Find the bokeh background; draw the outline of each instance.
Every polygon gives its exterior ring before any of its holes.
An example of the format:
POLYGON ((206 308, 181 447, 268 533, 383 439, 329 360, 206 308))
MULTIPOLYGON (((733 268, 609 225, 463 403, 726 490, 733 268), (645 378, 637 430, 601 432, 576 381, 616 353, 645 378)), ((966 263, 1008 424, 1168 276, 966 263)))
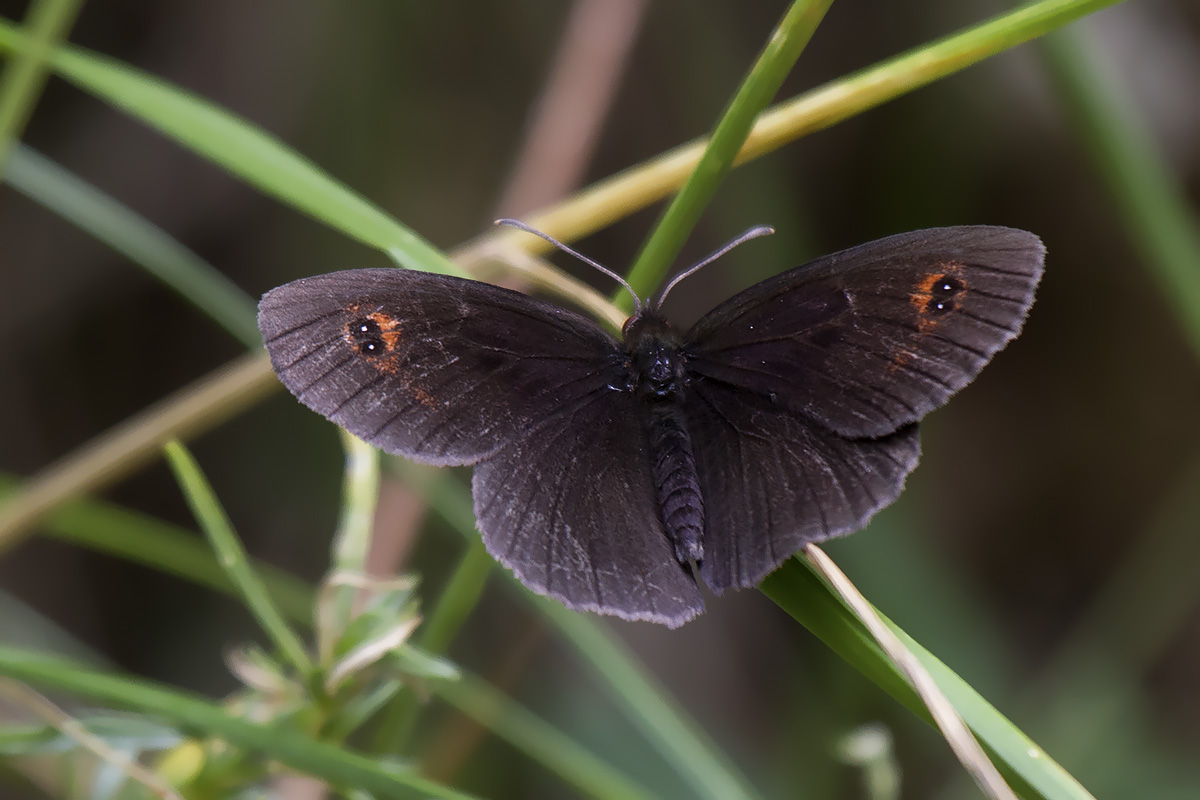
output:
MULTIPOLYGON (((1105 169, 1036 44, 1024 46, 798 142, 734 171, 680 259, 688 263, 752 224, 773 224, 778 234, 742 247, 674 293, 669 312, 685 324, 734 291, 810 257, 904 229, 963 223, 996 223, 1036 231, 1049 247, 1047 272, 1025 332, 967 389, 923 424, 924 458, 901 499, 864 532, 827 547, 868 598, 986 696, 1099 797, 1200 797, 1200 561, 1200 374, 1177 300, 1129 229, 1128 196, 1104 179, 1105 169)), ((784 2, 610 2, 582 37, 617 64, 610 108, 594 72, 575 76, 574 98, 599 113, 592 151, 562 170, 550 149, 530 153, 531 168, 518 165, 575 6, 541 2, 340 3, 329 0, 182 0, 166 3, 108 0, 86 4, 70 39, 198 93, 269 131, 439 246, 450 248, 483 232, 498 213, 520 214, 707 131, 784 9, 784 2), (533 187, 514 195, 514 174, 533 187)), ((138 411, 245 352, 238 342, 122 256, 6 185, 0 188, 0 467, 7 476, 30 476, 138 411)), ((907 797, 974 797, 941 738, 833 655, 759 593, 750 591, 711 602, 708 614, 674 633, 650 625, 612 624, 767 797, 864 797, 860 772, 839 760, 838 741, 865 723, 890 730, 907 797)), ((286 208, 78 89, 51 78, 23 141, 146 216, 254 296, 284 281, 333 269, 386 265, 384 256, 286 208)), ((121 669, 219 696, 237 687, 222 658, 228 647, 259 635, 240 604, 168 576, 41 535, 0 559, 3 638, 57 649, 61 631, 121 669)), ((281 391, 193 441, 194 450, 252 553, 312 581, 324 572, 339 505, 342 458, 335 429, 281 391)), ((1138 128, 1195 225, 1200 189, 1200 6, 1189 0, 1139 0, 1115 6, 1074 27, 1093 58, 1089 80, 1138 128)), ((676 778, 652 760, 571 652, 496 577, 450 653, 670 798, 682 795, 676 778)), ((781 92, 784 98, 1000 12, 1005 4, 981 0, 902 3, 838 0, 781 92)), ((455 784, 490 797, 571 797, 562 783, 434 703, 415 751, 455 784)), ((435 597, 462 548, 434 517, 422 524, 420 503, 389 479, 381 512, 403 568, 423 575, 426 596, 435 597)), ((195 529, 181 493, 160 461, 104 492, 105 499, 195 529)), ((625 270, 660 210, 655 206, 576 244, 616 270, 625 270)), ((557 257, 563 268, 609 293, 607 281, 557 257)), ((26 4, 0 0, 0 15, 19 20, 26 4)), ((0 795, 39 796, 0 777, 0 795)))

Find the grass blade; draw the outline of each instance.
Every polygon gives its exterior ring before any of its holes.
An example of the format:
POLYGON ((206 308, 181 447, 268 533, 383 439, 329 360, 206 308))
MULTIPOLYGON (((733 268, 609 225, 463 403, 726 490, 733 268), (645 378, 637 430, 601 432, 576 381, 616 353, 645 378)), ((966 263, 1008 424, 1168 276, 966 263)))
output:
POLYGON ((899 670, 916 693, 956 756, 980 789, 993 800, 1017 800, 1015 796, 977 742, 957 712, 920 661, 900 640, 838 567, 819 547, 810 544, 805 549, 804 558, 821 576, 825 584, 833 590, 862 623, 888 658, 899 670))
POLYGON ((73 24, 83 0, 34 0, 27 13, 28 44, 19 55, 7 64, 0 78, 0 172, 4 169, 12 147, 21 136, 41 94, 50 68, 48 61, 73 24))
MULTIPOLYGON (((757 116, 773 98, 831 4, 833 0, 798 0, 791 5, 717 123, 703 153, 685 184, 666 209, 635 261, 627 279, 641 297, 645 297, 660 283, 670 264, 675 258, 726 174, 732 169, 737 155, 750 131, 757 116)), ((614 301, 629 309, 630 298, 619 292, 614 301)))
POLYGON ((436 681, 432 687, 435 694, 547 768, 588 796, 608 800, 650 800, 653 796, 647 789, 636 784, 540 718, 512 701, 504 694, 477 677, 463 672, 456 681, 436 681))
POLYGON ((263 343, 255 321, 256 302, 227 277, 141 215, 31 148, 18 144, 14 149, 3 176, 4 181, 31 199, 91 234, 141 267, 200 310, 250 349, 258 350, 263 343))
MULTIPOLYGON (((273 136, 200 97, 125 64, 73 47, 62 47, 49 54, 50 62, 62 77, 85 90, 98 95, 265 192, 352 237, 387 252, 407 268, 454 274, 459 271, 441 252, 273 136)), ((35 45, 32 39, 10 23, 0 22, 0 48, 21 52, 35 45)))
POLYGON ((422 800, 437 798, 444 800, 470 800, 471 796, 381 763, 341 746, 315 741, 293 730, 277 725, 251 723, 230 713, 210 700, 184 691, 85 668, 67 661, 0 644, 0 675, 11 677, 34 686, 74 693, 114 707, 131 709, 158 717, 193 735, 219 738, 238 748, 257 753, 288 766, 299 772, 316 776, 335 786, 351 787, 377 793, 380 797, 422 800))
POLYGON ((271 599, 262 580, 253 569, 228 519, 194 459, 179 441, 171 441, 164 447, 169 464, 195 515, 218 557, 218 561, 240 593, 248 608, 277 647, 302 677, 308 677, 313 667, 302 641, 289 626, 271 599))
MULTIPOLYGON (((45 535, 155 569, 222 593, 235 594, 236 590, 203 540, 192 533, 153 517, 101 501, 91 500, 76 500, 55 510, 42 524, 45 535)), ((269 564, 255 562, 255 569, 261 576, 273 600, 287 619, 307 625, 312 621, 313 590, 301 580, 269 564)), ((14 492, 18 482, 9 476, 0 476, 0 507, 14 492)))
POLYGON ((107 485, 114 477, 123 475, 158 457, 164 443, 175 438, 185 438, 222 422, 262 397, 281 388, 264 353, 253 353, 233 361, 131 417, 53 463, 24 485, 0 509, 0 556, 30 533, 28 526, 63 503, 107 485))
POLYGON ((1091 47, 1081 32, 1063 31, 1040 42, 1039 52, 1076 131, 1086 147, 1129 236, 1148 264, 1195 354, 1200 358, 1200 229, 1182 187, 1176 181, 1144 130, 1139 127, 1135 112, 1116 97, 1117 88, 1097 77, 1104 74, 1088 51, 1091 47))
MULTIPOLYGON (((885 617, 880 615, 905 646, 916 655, 984 747, 1005 778, 1022 797, 1046 800, 1095 800, 1078 782, 962 679, 885 617)), ((849 663, 923 719, 932 721, 923 704, 863 625, 804 561, 792 558, 762 583, 760 589, 790 615, 807 628, 849 663)))

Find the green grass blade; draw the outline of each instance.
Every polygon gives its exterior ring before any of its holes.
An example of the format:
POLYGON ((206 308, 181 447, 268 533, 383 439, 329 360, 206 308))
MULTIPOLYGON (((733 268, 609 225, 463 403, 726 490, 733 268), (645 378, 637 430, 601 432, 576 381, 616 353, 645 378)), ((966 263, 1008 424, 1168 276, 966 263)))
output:
MULTIPOLYGON (((1024 797, 1046 800, 1095 800, 1076 780, 957 675, 884 616, 885 621, 919 659, 978 739, 1012 787, 1024 797)), ((853 666, 919 716, 931 722, 928 711, 862 624, 802 559, 792 558, 759 586, 765 594, 853 666)))
POLYGON ((0 588, 0 641, 11 645, 52 651, 63 656, 93 663, 105 664, 106 658, 78 639, 55 620, 29 605, 14 595, 0 588))
POLYGON ((481 679, 463 672, 457 681, 437 681, 431 686, 434 693, 448 703, 485 726, 499 737, 544 766, 587 796, 604 800, 650 800, 653 796, 647 789, 635 783, 545 721, 533 714, 481 679))
POLYGON ((29 536, 33 524, 65 502, 105 487, 147 463, 160 457, 162 445, 174 438, 189 438, 224 421, 266 395, 283 388, 276 379, 265 351, 243 355, 135 414, 44 468, 28 480, 0 509, 0 556, 29 536))
MULTIPOLYGON (((200 97, 129 66, 76 47, 63 47, 50 54, 50 62, 63 78, 117 106, 166 135, 270 195, 356 239, 383 250, 409 268, 456 274, 460 271, 440 251, 357 194, 345 187, 278 139, 200 97)), ((0 49, 21 52, 32 46, 31 39, 10 22, 0 22, 0 49)))
MULTIPOLYGON (((393 254, 407 266, 441 272, 453 269, 435 249, 272 137, 191 94, 151 76, 77 47, 56 50, 50 61, 63 77, 125 110, 276 197, 350 235, 393 254)), ((905 53, 776 106, 760 119, 738 159, 748 161, 813 131, 820 130, 1112 4, 1120 0, 1041 0, 905 53)), ((597 184, 556 209, 529 219, 538 227, 569 242, 664 197, 691 171, 704 146, 694 142, 597 184)), ((20 50, 29 45, 19 26, 0 20, 0 50, 20 50)), ((535 241, 522 249, 543 252, 535 241)))
MULTIPOLYGON (((759 114, 773 98, 831 4, 833 0, 797 0, 789 8, 715 127, 703 154, 688 180, 667 208, 637 257, 627 279, 638 294, 645 297, 660 283, 666 271, 679 252, 726 174, 732 169, 736 157, 759 114)), ((624 292, 618 292, 614 300, 628 310, 631 300, 624 292)))
MULTIPOLYGON (((149 567, 225 594, 235 595, 236 589, 203 540, 190 532, 153 517, 97 500, 84 499, 73 501, 58 508, 43 521, 42 530, 45 535, 149 567)), ((312 588, 298 578, 270 564, 255 562, 255 569, 262 578, 271 597, 287 618, 306 625, 311 624, 313 596, 312 588)), ((5 500, 17 491, 21 481, 11 476, 0 476, 0 509, 5 500)))
POLYGON ((484 547, 481 539, 476 537, 468 546, 433 610, 418 635, 418 641, 422 647, 436 653, 445 652, 477 603, 485 587, 494 562, 484 547))
POLYGON ((40 96, 49 72, 48 60, 67 33, 77 16, 83 0, 35 0, 30 6, 27 14, 29 35, 28 46, 6 65, 0 77, 0 171, 3 171, 13 146, 22 134, 40 96))
POLYGON ((1118 88, 1103 80, 1104 70, 1098 68, 1082 33, 1063 31, 1040 42, 1039 51, 1065 108, 1107 188, 1126 231, 1154 274, 1169 306, 1173 309, 1193 352, 1200 358, 1200 229, 1183 190, 1137 120, 1137 113, 1118 96, 1118 88))
MULTIPOLYGON (((813 132, 820 131, 1063 26, 1079 18, 1116 3, 1121 0, 1041 0, 912 49, 773 106, 760 116, 737 158, 738 164, 753 160, 813 132)), ((705 149, 706 141, 692 141, 596 183, 561 204, 529 216, 526 222, 568 243, 596 231, 654 203, 676 190, 692 171, 705 149)), ((550 246, 531 239, 522 248, 535 255, 549 251, 550 246)))
POLYGON ((210 700, 181 690, 85 668, 67 661, 0 644, 0 675, 18 679, 35 687, 69 692, 118 708, 126 708, 157 717, 192 735, 222 739, 235 747, 260 754, 303 773, 313 775, 335 786, 365 790, 387 798, 468 800, 471 796, 381 763, 341 746, 314 741, 294 730, 278 725, 252 723, 232 714, 210 700))
POLYGON ((141 215, 31 148, 18 144, 14 149, 3 176, 4 181, 31 199, 91 234, 168 286, 248 347, 257 350, 263 344, 255 321, 256 302, 223 274, 141 215))
POLYGON ((627 717, 635 724, 688 785, 692 796, 717 800, 759 797, 747 781, 703 732, 670 698, 670 693, 642 666, 619 638, 596 617, 568 610, 558 602, 539 597, 520 586, 520 592, 536 603, 580 653, 589 669, 612 689, 614 696, 623 706, 627 717))
POLYGON ((302 641, 289 626, 271 599, 260 577, 255 573, 229 521, 194 459, 181 443, 173 441, 167 443, 164 449, 168 462, 196 517, 218 556, 218 561, 238 589, 248 608, 275 645, 301 675, 307 677, 312 672, 312 665, 302 641))

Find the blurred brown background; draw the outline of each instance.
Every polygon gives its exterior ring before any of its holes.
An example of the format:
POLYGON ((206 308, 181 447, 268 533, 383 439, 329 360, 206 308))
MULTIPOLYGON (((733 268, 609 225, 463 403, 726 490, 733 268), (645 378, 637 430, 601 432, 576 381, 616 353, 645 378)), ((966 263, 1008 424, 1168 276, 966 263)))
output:
MULTIPOLYGON (((1200 619, 1186 594, 1169 610, 1145 603, 1139 586, 1125 586, 1119 615, 1103 616, 1087 652, 1120 663, 1124 631, 1165 615, 1177 621, 1159 653, 1122 679, 1133 700, 1117 718, 1098 716, 1109 696, 1031 697, 1067 639, 1192 474, 1200 457, 1200 373, 1161 288, 1134 247, 1033 46, 1027 45, 771 154, 731 175, 680 260, 697 258, 753 223, 772 224, 779 234, 743 247, 673 294, 669 312, 685 324, 737 289, 815 255, 904 229, 963 223, 1004 224, 1037 232, 1050 248, 1046 277, 1025 332, 974 384, 924 424, 924 459, 902 499, 865 532, 828 548, 869 598, 1010 716, 1099 796, 1200 796, 1200 619)), ((108 1, 87 4, 70 39, 203 95, 271 132, 439 246, 450 248, 486 229, 504 193, 572 6, 545 2, 338 3, 326 0, 108 1)), ((4 185, 0 194, 0 470, 27 477, 137 411, 240 354, 245 349, 164 287, 95 240, 4 185)), ((958 768, 939 737, 847 667, 758 593, 745 592, 710 603, 710 613, 679 632, 614 622, 721 746, 769 797, 858 797, 858 775, 835 759, 835 741, 861 723, 880 720, 892 728, 909 798, 951 793, 958 768)), ((385 257, 275 203, 91 96, 52 78, 24 140, 164 228, 254 296, 292 278, 341 268, 385 265, 385 257)), ((176 580, 54 541, 34 539, 0 561, 0 587, 129 671, 214 694, 234 689, 222 650, 258 633, 240 605, 176 580)), ((785 3, 648 2, 583 180, 599 179, 705 132, 722 110, 785 3)), ((338 508, 341 459, 335 429, 281 392, 195 441, 195 451, 251 552, 312 580, 322 573, 338 508)), ((1200 197, 1200 7, 1189 0, 1141 0, 1100 13, 1082 26, 1104 64, 1096 80, 1118 86, 1193 206, 1200 197)), ((637 739, 554 637, 528 639, 527 609, 496 578, 452 654, 486 675, 520 646, 529 648, 511 688, 524 701, 671 796, 672 775, 639 760, 637 739)), ((841 0, 835 4, 779 96, 787 97, 1005 10, 1002 3, 954 0, 904 4, 841 0)), ((464 788, 497 797, 562 797, 564 787, 501 744, 484 739, 456 779, 464 788)), ((118 484, 105 497, 194 528, 177 486, 161 462, 118 484)), ((577 244, 580 250, 624 271, 658 212, 657 206, 577 244)), ((404 567, 423 573, 432 598, 457 557, 461 543, 431 521, 404 567)), ((1182 545, 1200 538, 1200 515, 1174 521, 1182 545)), ((609 293, 608 282, 558 258, 565 268, 609 293)), ((25 3, 0 1, 0 15, 19 20, 25 3)), ((6 638, 42 636, 36 628, 5 632, 6 638)))

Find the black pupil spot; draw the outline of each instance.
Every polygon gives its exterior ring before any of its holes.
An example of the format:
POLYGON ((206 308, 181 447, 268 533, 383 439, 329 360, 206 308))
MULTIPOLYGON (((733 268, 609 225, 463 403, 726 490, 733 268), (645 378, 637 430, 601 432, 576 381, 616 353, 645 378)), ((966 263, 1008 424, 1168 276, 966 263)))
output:
POLYGON ((944 275, 939 277, 932 283, 931 296, 926 307, 928 311, 938 314, 947 313, 955 308, 954 298, 965 289, 964 284, 952 276, 944 275))
POLYGON ((380 326, 374 320, 367 318, 353 322, 350 326, 350 337, 360 353, 367 355, 374 355, 383 351, 384 347, 380 326))

